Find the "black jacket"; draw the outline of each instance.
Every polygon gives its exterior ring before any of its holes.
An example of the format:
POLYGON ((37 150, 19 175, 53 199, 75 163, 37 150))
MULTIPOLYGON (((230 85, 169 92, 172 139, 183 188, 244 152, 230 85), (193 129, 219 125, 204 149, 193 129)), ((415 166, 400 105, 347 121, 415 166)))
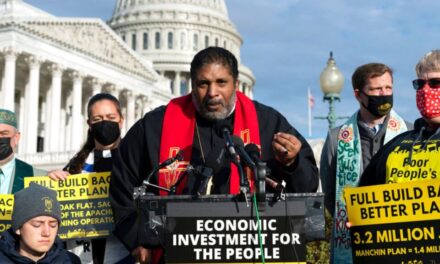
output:
POLYGON ((440 178, 440 161, 439 157, 440 147, 440 127, 436 130, 431 130, 427 127, 427 123, 422 119, 417 119, 414 125, 414 130, 408 131, 397 136, 381 148, 379 152, 374 156, 369 165, 362 174, 359 185, 364 186, 388 183, 403 182, 414 180, 432 179, 436 179, 440 178))
MULTIPOLYGON (((110 188, 110 200, 114 210, 115 232, 116 236, 131 250, 140 245, 148 247, 144 239, 145 231, 137 228, 136 220, 137 216, 132 197, 134 187, 140 186, 148 174, 159 162, 159 152, 165 106, 162 106, 148 113, 131 128, 123 139, 118 149, 118 155, 114 158, 110 188)), ((287 121, 280 113, 273 109, 254 101, 260 130, 260 141, 262 152, 262 160, 267 162, 272 172, 272 176, 286 181, 286 192, 315 192, 318 185, 318 172, 312 150, 307 142, 287 121), (286 132, 296 136, 301 141, 302 145, 299 155, 294 164, 289 167, 284 167, 275 160, 271 144, 275 132, 286 132)), ((208 157, 211 150, 219 144, 225 145, 223 139, 218 136, 212 123, 197 115, 196 119, 200 134, 201 145, 199 144, 197 136, 195 131, 192 149, 191 165, 195 166, 203 164, 200 147, 202 145, 204 156, 208 157)), ((226 167, 213 176, 215 188, 214 193, 223 194, 229 193, 229 186, 227 180, 230 170, 226 167)), ((188 180, 187 192, 191 193, 194 181, 188 180)), ((227 120, 233 125, 233 113, 227 120)), ((157 174, 152 179, 152 183, 157 183, 157 174)))
POLYGON ((62 241, 57 237, 51 249, 49 250, 44 258, 37 262, 35 262, 32 260, 19 254, 17 250, 19 241, 17 241, 18 237, 14 233, 11 228, 0 234, 0 263, 5 264, 11 263, 22 264, 40 263, 43 264, 81 264, 80 260, 77 256, 70 252, 66 251, 63 247, 62 241))

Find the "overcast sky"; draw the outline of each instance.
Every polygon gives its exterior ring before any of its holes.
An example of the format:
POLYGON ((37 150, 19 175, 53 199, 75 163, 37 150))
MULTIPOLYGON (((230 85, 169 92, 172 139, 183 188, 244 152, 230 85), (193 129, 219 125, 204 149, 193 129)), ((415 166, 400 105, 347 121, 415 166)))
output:
MULTIPOLYGON (((414 66, 423 55, 430 50, 439 48, 440 38, 440 0, 406 0, 402 1, 380 0, 361 1, 357 0, 226 0, 230 18, 236 26, 244 41, 241 51, 242 62, 252 70, 257 80, 253 98, 275 108, 287 117, 291 124, 299 130, 304 136, 308 138, 307 97, 307 88, 310 87, 315 98, 315 106, 312 112, 313 116, 326 116, 328 112, 328 103, 323 103, 319 83, 319 75, 325 67, 330 51, 333 51, 337 65, 345 77, 345 84, 341 96, 341 102, 335 105, 338 116, 351 115, 359 106, 353 96, 351 84, 351 75, 357 66, 371 62, 383 62, 394 69, 394 109, 408 121, 414 121, 419 115, 415 102, 415 93, 411 85, 411 80, 415 79, 414 66)), ((24 0, 27 2, 57 16, 82 17, 98 17, 106 21, 111 18, 116 0, 24 0)), ((324 138, 327 132, 328 124, 326 120, 313 120, 312 138, 324 138)), ((338 120, 337 125, 344 121, 338 120)))

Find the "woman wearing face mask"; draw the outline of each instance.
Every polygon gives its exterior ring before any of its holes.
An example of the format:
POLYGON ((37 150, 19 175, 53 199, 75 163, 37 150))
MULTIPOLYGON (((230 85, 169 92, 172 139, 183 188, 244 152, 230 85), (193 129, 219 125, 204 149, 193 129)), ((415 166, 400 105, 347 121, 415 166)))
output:
POLYGON ((392 140, 378 152, 362 175, 360 184, 364 186, 377 184, 406 182, 415 180, 436 179, 440 179, 440 87, 440 50, 433 50, 425 55, 416 66, 417 79, 413 81, 413 86, 416 91, 416 101, 417 107, 422 117, 415 121, 414 129, 400 135, 392 140))
MULTIPOLYGON (((119 144, 122 125, 124 120, 122 116, 120 104, 118 100, 112 95, 104 93, 99 93, 90 98, 87 106, 88 118, 87 123, 89 128, 86 142, 81 149, 68 163, 62 170, 55 170, 48 173, 49 177, 54 180, 64 180, 71 174, 77 174, 87 172, 102 172, 111 171, 112 163, 112 157, 119 144)), ((82 263, 134 263, 129 253, 115 237, 111 236, 108 238, 76 241, 72 240, 67 241, 67 248, 80 256, 82 263)))

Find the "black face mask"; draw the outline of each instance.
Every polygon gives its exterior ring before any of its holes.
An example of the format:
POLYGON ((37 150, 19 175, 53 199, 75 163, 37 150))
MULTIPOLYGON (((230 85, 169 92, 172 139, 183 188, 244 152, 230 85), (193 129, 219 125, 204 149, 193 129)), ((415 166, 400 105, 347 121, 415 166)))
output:
POLYGON ((120 136, 120 130, 119 125, 117 122, 109 121, 104 120, 97 123, 92 124, 91 127, 91 133, 95 140, 96 139, 101 145, 105 146, 109 145, 115 142, 120 136))
POLYGON ((5 138, 0 138, 0 160, 6 159, 8 157, 13 153, 13 150, 10 144, 11 138, 7 137, 5 138))
POLYGON ((368 95, 364 93, 368 98, 368 105, 366 106, 362 104, 370 113, 376 117, 381 117, 386 115, 391 111, 393 104, 393 95, 384 95, 376 96, 368 95))

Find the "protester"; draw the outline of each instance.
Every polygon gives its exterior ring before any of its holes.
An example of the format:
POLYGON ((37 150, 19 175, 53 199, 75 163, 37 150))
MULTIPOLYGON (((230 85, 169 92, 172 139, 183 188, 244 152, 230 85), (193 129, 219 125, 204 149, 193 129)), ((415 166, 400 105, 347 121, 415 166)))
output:
POLYGON ((30 165, 20 159, 16 158, 16 154, 21 134, 18 130, 16 114, 15 113, 5 109, 0 109, 0 194, 12 194, 24 188, 24 177, 38 175, 46 175, 45 171, 34 168, 30 165))
POLYGON ((31 182, 29 187, 15 193, 12 217, 12 227, 0 234, 0 263, 4 264, 7 263, 39 263, 43 264, 48 263, 81 263, 77 256, 65 250, 61 240, 57 235, 61 221, 61 208, 56 196, 56 192, 40 185, 31 182))
POLYGON ((361 186, 389 183, 396 183, 416 180, 433 179, 438 179, 440 175, 440 161, 439 157, 440 135, 440 50, 433 50, 422 57, 415 68, 418 79, 413 81, 413 86, 416 91, 416 101, 417 107, 422 117, 416 120, 414 130, 402 134, 396 137, 381 149, 375 156, 362 175, 360 182, 361 186))
MULTIPOLYGON (((81 149, 69 162, 63 170, 56 170, 49 172, 49 177, 55 180, 64 180, 71 174, 76 174, 90 172, 102 172, 111 171, 113 157, 119 144, 122 125, 124 120, 122 115, 119 101, 112 95, 105 93, 99 93, 90 98, 87 108, 88 113, 88 118, 87 123, 89 127, 87 138, 85 144, 81 149)), ((122 263, 133 263, 134 261, 127 250, 124 247, 113 235, 105 239, 92 239, 90 244, 90 240, 69 240, 67 243, 67 248, 80 256, 83 263, 114 263, 118 261, 125 261, 122 263)))
MULTIPOLYGON (((161 162, 175 155, 177 151, 182 150, 183 160, 178 163, 180 171, 190 164, 194 166, 206 165, 207 160, 216 149, 224 147, 225 142, 218 130, 218 123, 227 124, 232 128, 232 134, 239 136, 247 143, 253 143, 261 146, 261 159, 267 162, 273 177, 286 182, 286 192, 311 192, 316 190, 318 185, 317 169, 311 148, 306 141, 287 121, 282 115, 272 108, 251 100, 238 91, 238 72, 237 61, 234 55, 225 49, 217 47, 210 47, 197 53, 191 64, 192 93, 172 100, 167 106, 160 107, 148 113, 132 127, 122 141, 113 167, 110 188, 110 196, 116 223, 115 233, 143 264, 150 258, 153 264, 164 260, 154 251, 150 257, 144 229, 139 227, 136 223, 137 216, 132 197, 133 188, 142 184, 149 172, 161 162)), ((235 194, 239 193, 239 179, 235 169, 228 160, 224 159, 220 169, 215 170, 213 178, 213 187, 209 189, 214 194, 228 193, 235 194)), ((152 182, 166 188, 174 184, 180 175, 169 166, 151 178, 152 182)), ((196 184, 190 174, 178 188, 178 193, 185 194, 195 193, 196 184)), ((154 188, 148 188, 150 192, 160 193, 154 188)))
POLYGON ((323 190, 325 194, 325 207, 333 217, 333 230, 331 242, 331 263, 352 263, 352 258, 350 236, 345 224, 347 220, 346 215, 345 203, 342 196, 344 186, 357 186, 362 172, 369 163, 374 154, 387 142, 394 137, 412 127, 410 123, 406 122, 392 110, 393 102, 393 71, 387 66, 380 63, 370 63, 358 67, 353 74, 352 83, 355 98, 359 103, 359 109, 341 126, 333 129, 329 132, 322 151, 320 166, 320 174, 323 190))

